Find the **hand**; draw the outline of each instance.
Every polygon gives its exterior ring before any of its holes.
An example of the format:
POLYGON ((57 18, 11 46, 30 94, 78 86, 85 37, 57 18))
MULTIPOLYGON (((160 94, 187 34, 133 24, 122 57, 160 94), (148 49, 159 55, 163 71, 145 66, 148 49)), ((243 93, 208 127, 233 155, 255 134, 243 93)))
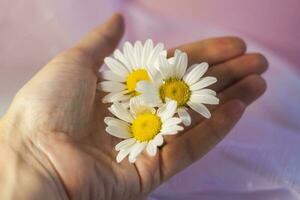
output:
MULTIPOLYGON (((103 94, 96 90, 98 79, 97 72, 104 58, 114 50, 123 34, 124 24, 121 15, 115 15, 101 26, 93 30, 76 45, 55 57, 18 92, 8 111, 0 122, 0 130, 3 134, 1 145, 0 158, 7 159, 4 166, 13 165, 16 171, 10 170, 10 173, 22 172, 27 173, 38 181, 26 183, 21 176, 18 182, 24 186, 18 188, 24 198, 29 191, 24 189, 29 186, 34 194, 28 195, 33 199, 45 198, 98 199, 140 199, 145 197, 158 186, 189 165, 198 160, 226 136, 241 117, 246 107, 264 93, 266 86, 265 82, 260 75, 267 69, 267 61, 262 55, 255 53, 245 54, 246 48, 244 41, 234 37, 214 38, 177 47, 188 53, 190 64, 206 61, 211 65, 208 74, 217 77, 219 81, 212 88, 219 93, 220 105, 209 108, 213 110, 212 119, 206 119, 194 114, 193 124, 178 135, 167 137, 166 142, 155 157, 150 157, 145 154, 139 157, 135 164, 131 164, 126 160, 119 164, 115 162, 116 153, 114 147, 118 140, 106 133, 103 118, 108 115, 106 106, 100 102, 103 94), (7 151, 15 155, 8 157, 7 151)), ((5 182, 1 181, 2 193, 5 182)), ((172 55, 172 48, 168 53, 172 55)), ((9 170, 5 168, 1 171, 9 170)))

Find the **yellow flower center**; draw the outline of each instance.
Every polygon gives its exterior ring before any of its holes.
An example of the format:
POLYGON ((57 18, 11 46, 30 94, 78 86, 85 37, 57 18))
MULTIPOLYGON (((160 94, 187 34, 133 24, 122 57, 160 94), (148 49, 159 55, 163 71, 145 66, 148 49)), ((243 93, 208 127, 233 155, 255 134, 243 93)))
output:
POLYGON ((162 123, 160 117, 157 116, 157 115, 150 113, 144 113, 139 115, 138 115, 136 119, 133 122, 131 126, 131 130, 134 138, 140 142, 149 141, 155 137, 159 132, 161 128, 162 123))
POLYGON ((133 71, 127 76, 126 83, 128 91, 134 95, 135 96, 139 95, 139 92, 135 91, 136 87, 136 85, 139 81, 146 80, 150 80, 150 78, 147 71, 144 69, 140 69, 133 71))
POLYGON ((187 103, 190 97, 191 93, 189 89, 189 86, 182 80, 174 78, 169 78, 171 79, 166 80, 162 86, 160 88, 159 93, 160 91, 160 96, 162 101, 165 102, 166 98, 168 98, 176 101, 178 106, 178 107, 183 106, 187 103))

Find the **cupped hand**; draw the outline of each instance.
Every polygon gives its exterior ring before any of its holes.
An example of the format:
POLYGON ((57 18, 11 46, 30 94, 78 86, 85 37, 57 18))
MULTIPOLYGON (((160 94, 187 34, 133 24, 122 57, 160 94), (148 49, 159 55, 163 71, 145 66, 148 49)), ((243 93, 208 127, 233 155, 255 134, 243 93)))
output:
MULTIPOLYGON (((142 153, 135 164, 130 164, 126 159, 118 165, 115 160, 116 153, 114 147, 118 140, 105 132, 104 117, 108 115, 107 105, 102 104, 101 99, 105 95, 96 90, 98 79, 98 71, 105 57, 112 53, 122 36, 124 29, 124 23, 122 17, 116 14, 101 26, 96 28, 89 33, 76 45, 58 55, 45 66, 18 92, 5 116, 1 120, 1 130, 4 134, 3 141, 21 157, 30 160, 23 165, 31 166, 36 172, 31 173, 44 174, 43 180, 43 191, 52 191, 47 196, 75 199, 140 199, 144 198, 157 187, 174 175, 202 157, 228 134, 231 129, 241 117, 246 107, 263 94, 266 88, 265 80, 260 76, 267 68, 267 60, 259 53, 246 53, 246 45, 242 40, 234 37, 215 38, 188 44, 176 47, 188 53, 189 58, 189 64, 208 62, 211 66, 207 74, 217 77, 218 81, 212 88, 217 91, 221 103, 217 106, 210 107, 213 116, 209 119, 202 118, 198 115, 193 114, 193 124, 178 135, 167 137, 164 145, 154 158, 142 153)), ((169 49, 169 56, 173 53, 174 49, 169 49)))

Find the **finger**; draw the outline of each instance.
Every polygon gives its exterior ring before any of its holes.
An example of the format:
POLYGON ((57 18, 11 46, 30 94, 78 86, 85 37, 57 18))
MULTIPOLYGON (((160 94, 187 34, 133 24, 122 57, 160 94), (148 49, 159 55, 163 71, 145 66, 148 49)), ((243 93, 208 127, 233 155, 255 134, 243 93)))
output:
MULTIPOLYGON (((260 97, 265 91, 267 86, 265 81, 261 76, 257 75, 249 75, 236 83, 233 85, 229 87, 224 90, 219 94, 220 104, 216 106, 208 106, 209 109, 212 113, 212 115, 215 115, 214 110, 216 110, 220 105, 224 104, 229 101, 235 99, 237 99, 241 101, 247 106, 249 105, 260 97)), ((191 124, 188 128, 188 129, 192 129, 194 127, 199 123, 204 120, 206 119, 194 111, 190 110, 190 114, 192 118, 193 119, 191 124)))
POLYGON ((214 38, 188 44, 177 47, 169 50, 167 55, 172 56, 174 53, 175 49, 179 49, 187 53, 189 58, 189 65, 204 62, 208 62, 210 65, 222 62, 227 60, 241 55, 245 53, 246 49, 246 45, 244 41, 236 37, 222 37, 218 38, 214 38))
POLYGON ((112 53, 117 46, 124 32, 124 22, 123 17, 119 14, 115 14, 103 24, 101 26, 97 27, 90 32, 77 43, 74 47, 70 49, 67 53, 74 54, 79 54, 73 57, 79 57, 84 60, 85 64, 98 71, 99 67, 103 63, 103 59, 107 56, 112 53))
MULTIPOLYGON (((260 54, 255 53, 251 54, 247 54, 215 66, 211 67, 206 75, 209 76, 215 76, 219 81, 208 88, 218 91, 226 90, 218 95, 220 99, 220 103, 223 103, 231 99, 235 99, 245 100, 244 103, 246 104, 253 101, 261 95, 265 91, 266 87, 265 81, 259 76, 250 76, 253 75, 258 75, 263 73, 267 69, 268 63, 265 57, 260 54)), ((204 119, 204 118, 194 111, 190 110, 190 114, 193 120, 192 125, 195 124, 204 119)), ((211 113, 216 106, 208 106, 211 113)))
MULTIPOLYGON (((212 114, 212 118, 215 114, 215 110, 219 108, 221 106, 229 101, 236 99, 242 102, 247 106, 248 106, 262 95, 265 91, 267 86, 265 81, 261 76, 257 75, 250 75, 241 80, 230 87, 226 89, 219 94, 220 104, 216 106, 208 106, 208 107, 212 114)), ((166 144, 171 143, 175 141, 179 138, 184 134, 188 134, 188 130, 191 130, 195 127, 200 123, 206 119, 203 117, 198 113, 190 109, 189 112, 191 116, 192 120, 191 125, 185 128, 186 131, 177 135, 175 135, 171 137, 166 137, 165 140, 166 144)))
POLYGON ((249 75, 256 74, 261 74, 267 70, 268 64, 267 60, 266 59, 263 55, 256 53, 250 53, 252 54, 247 54, 239 57, 217 65, 210 68, 206 75, 208 76, 212 76, 216 77, 218 81, 210 87, 212 89, 218 92, 226 88, 236 82, 240 80, 249 75))
MULTIPOLYGON (((224 103, 229 100, 234 99, 239 99, 243 101, 247 105, 251 103, 261 95, 263 94, 266 88, 266 84, 264 80, 259 76, 250 76, 253 75, 259 75, 266 71, 268 66, 268 63, 265 57, 260 54, 255 53, 251 54, 247 54, 215 66, 211 67, 206 76, 214 76, 218 78, 218 82, 208 88, 215 90, 217 92, 225 90, 218 95, 220 99, 220 104, 224 103)), ((200 122, 204 118, 194 111, 190 110, 189 112, 193 119, 192 126, 200 122)), ((208 106, 209 109, 212 113, 216 106, 208 106)))
POLYGON ((239 100, 233 100, 221 106, 215 113, 211 119, 207 120, 200 124, 190 133, 181 135, 177 140, 172 143, 168 144, 163 148, 161 152, 162 160, 161 177, 163 181, 174 175, 189 165, 196 161, 202 157, 211 149, 225 137, 241 117, 245 109, 245 105, 239 100))
POLYGON ((261 76, 257 75, 251 75, 246 77, 242 80, 220 93, 219 97, 220 99, 220 104, 223 104, 228 101, 232 99, 237 99, 241 100, 244 104, 248 106, 249 105, 258 98, 265 92, 267 85, 266 87, 266 82, 261 76))

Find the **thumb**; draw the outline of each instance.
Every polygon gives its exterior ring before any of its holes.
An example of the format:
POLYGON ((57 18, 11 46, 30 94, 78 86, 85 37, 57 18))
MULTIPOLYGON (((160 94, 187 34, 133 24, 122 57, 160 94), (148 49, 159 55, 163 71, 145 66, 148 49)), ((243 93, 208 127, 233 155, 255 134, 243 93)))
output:
POLYGON ((84 54, 88 62, 93 69, 98 70, 102 63, 104 58, 113 52, 123 35, 124 31, 124 20, 121 14, 115 14, 109 18, 105 23, 95 28, 91 31, 78 42, 71 51, 75 50, 79 51, 84 54))

